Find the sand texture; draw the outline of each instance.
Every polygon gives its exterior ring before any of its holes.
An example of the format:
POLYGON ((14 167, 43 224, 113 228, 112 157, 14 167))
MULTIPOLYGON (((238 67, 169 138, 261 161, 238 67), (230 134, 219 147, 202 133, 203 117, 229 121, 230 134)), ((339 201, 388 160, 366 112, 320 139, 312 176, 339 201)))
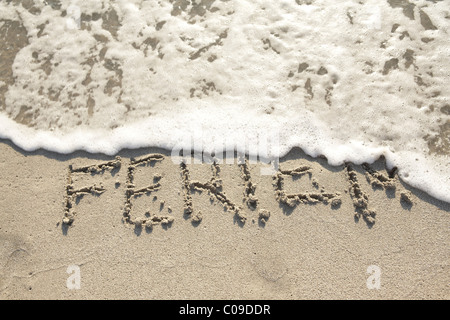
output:
POLYGON ((387 171, 382 160, 370 165, 329 166, 325 159, 313 159, 296 149, 280 160, 279 171, 270 175, 261 175, 261 163, 237 162, 233 164, 179 164, 173 162, 169 152, 162 149, 124 150, 115 157, 79 152, 65 156, 45 151, 25 152, 3 139, 0 148, 0 299, 395 299, 446 299, 450 298, 449 205, 403 183, 393 171, 387 171), (369 289, 367 268, 375 265, 380 271, 380 289, 369 289), (71 275, 69 266, 78 266, 80 271, 80 289, 68 289, 67 280, 71 275))

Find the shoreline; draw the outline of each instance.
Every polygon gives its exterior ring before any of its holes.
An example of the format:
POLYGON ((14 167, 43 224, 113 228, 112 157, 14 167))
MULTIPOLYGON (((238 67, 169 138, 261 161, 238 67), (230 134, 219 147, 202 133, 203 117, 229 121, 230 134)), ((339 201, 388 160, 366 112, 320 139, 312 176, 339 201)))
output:
MULTIPOLYGON (((338 167, 346 163, 364 164, 384 161, 387 167, 398 168, 398 175, 410 186, 423 191, 440 201, 450 203, 446 185, 448 180, 445 163, 441 158, 438 162, 418 154, 401 154, 396 152, 390 147, 386 146, 368 147, 362 142, 350 141, 334 150, 331 142, 326 146, 305 145, 301 147, 291 141, 280 145, 279 136, 280 128, 275 124, 276 129, 272 128, 261 137, 255 132, 245 132, 241 140, 233 138, 234 142, 223 138, 225 132, 218 132, 218 136, 211 137, 207 140, 202 140, 199 132, 191 132, 188 126, 177 130, 176 134, 163 145, 153 136, 141 136, 138 140, 127 135, 126 127, 115 130, 109 135, 102 131, 94 131, 87 133, 81 130, 59 137, 52 136, 51 132, 39 131, 20 125, 4 116, 0 115, 1 122, 6 125, 6 132, 16 132, 16 128, 20 128, 19 134, 14 137, 9 134, 0 134, 0 141, 9 141, 24 152, 32 153, 44 150, 53 154, 72 155, 83 152, 93 155, 106 156, 112 159, 116 156, 134 150, 154 149, 179 151, 191 150, 196 153, 208 146, 209 150, 220 150, 223 155, 228 154, 232 150, 241 153, 266 156, 275 159, 283 158, 293 151, 299 150, 312 159, 325 157, 330 165, 338 167), (73 141, 85 141, 74 144, 73 141), (118 145, 112 141, 121 141, 118 145), (439 184, 444 188, 436 188, 439 184), (352 149, 351 155, 346 154, 352 149), (128 137, 122 141, 123 136, 128 137)), ((163 125, 158 125, 158 121, 154 121, 151 125, 142 126, 144 131, 156 130, 157 135, 164 135, 163 125)), ((210 158, 206 151, 201 151, 202 155, 210 158)), ((164 119, 159 119, 159 123, 164 123, 164 119)))

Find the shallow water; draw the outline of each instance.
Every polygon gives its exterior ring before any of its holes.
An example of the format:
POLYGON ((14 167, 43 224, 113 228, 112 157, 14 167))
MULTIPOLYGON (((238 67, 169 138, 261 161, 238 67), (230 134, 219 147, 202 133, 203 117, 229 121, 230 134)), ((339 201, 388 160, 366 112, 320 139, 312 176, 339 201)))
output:
POLYGON ((26 150, 41 148, 65 153, 80 149, 113 154, 121 149, 147 146, 196 148, 206 150, 237 149, 251 153, 261 151, 251 147, 266 137, 273 140, 264 146, 268 155, 281 156, 297 145, 312 156, 324 155, 334 166, 348 160, 356 163, 371 162, 383 155, 391 166, 397 166, 402 179, 440 199, 450 202, 449 134, 450 130, 450 3, 446 1, 410 1, 402 0, 368 1, 295 0, 273 1, 168 0, 164 1, 28 1, 1 0, 0 8, 0 137, 8 138, 26 150))

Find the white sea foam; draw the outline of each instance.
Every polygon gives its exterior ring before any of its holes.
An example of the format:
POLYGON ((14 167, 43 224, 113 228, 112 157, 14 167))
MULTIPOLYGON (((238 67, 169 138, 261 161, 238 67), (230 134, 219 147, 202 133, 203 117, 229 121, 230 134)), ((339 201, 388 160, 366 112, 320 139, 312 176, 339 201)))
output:
POLYGON ((0 104, 0 137, 7 138, 26 150, 41 148, 63 153, 81 150, 114 154, 123 148, 157 146, 166 148, 191 147, 190 138, 201 132, 194 147, 208 152, 235 148, 251 152, 251 140, 260 135, 277 136, 280 144, 271 144, 268 151, 271 156, 282 156, 296 145, 312 156, 324 155, 333 166, 350 160, 355 163, 372 162, 382 155, 386 157, 389 167, 398 166, 401 179, 441 199, 450 203, 449 133, 450 61, 450 5, 448 1, 369 1, 295 0, 273 1, 254 0, 78 1, 34 1, 34 5, 0 1, 0 35, 8 46, 15 42, 11 35, 16 32, 23 43, 16 50, 0 52, 0 104))

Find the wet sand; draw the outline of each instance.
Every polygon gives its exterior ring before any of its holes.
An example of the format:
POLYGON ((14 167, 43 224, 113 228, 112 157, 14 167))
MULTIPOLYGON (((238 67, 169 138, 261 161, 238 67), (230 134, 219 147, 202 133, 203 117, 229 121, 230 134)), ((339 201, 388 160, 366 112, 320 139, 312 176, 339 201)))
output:
POLYGON ((3 139, 0 144, 0 299, 323 299, 449 299, 450 272, 448 244, 450 239, 449 216, 450 206, 402 183, 394 173, 386 171, 382 159, 366 167, 349 164, 331 168, 324 159, 312 159, 297 148, 280 160, 279 172, 269 175, 261 175, 262 164, 188 164, 184 167, 173 162, 169 152, 161 149, 124 150, 118 154, 119 158, 81 152, 65 155, 45 151, 25 152, 3 139), (80 272, 79 290, 73 287, 74 265, 80 272))

